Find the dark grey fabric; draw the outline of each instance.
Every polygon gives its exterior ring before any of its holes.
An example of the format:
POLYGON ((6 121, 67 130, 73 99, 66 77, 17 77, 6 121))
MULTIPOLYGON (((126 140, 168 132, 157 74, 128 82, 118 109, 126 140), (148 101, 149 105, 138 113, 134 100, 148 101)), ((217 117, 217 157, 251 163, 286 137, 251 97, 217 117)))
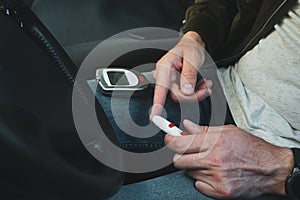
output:
POLYGON ((34 12, 50 31, 67 52, 77 66, 79 66, 88 54, 97 44, 111 36, 126 30, 143 27, 161 27, 175 30, 179 30, 181 26, 181 22, 184 18, 186 8, 194 1, 192 0, 153 0, 149 1, 133 0, 116 1, 108 0, 88 0, 84 1, 80 0, 34 0, 31 7, 34 12))
POLYGON ((172 0, 153 0, 149 1, 133 0, 125 0, 121 1, 109 0, 88 0, 84 1, 80 0, 35 0, 31 8, 64 47, 85 42, 97 40, 102 40, 110 36, 125 30, 139 27, 154 26, 169 28, 179 30, 182 21, 184 17, 185 9, 190 1, 184 0, 186 1, 180 0, 176 1, 172 0))
POLYGON ((31 7, 33 2, 35 1, 33 0, 23 0, 23 1, 27 6, 31 7))
POLYGON ((100 41, 95 41, 85 42, 68 46, 64 48, 66 52, 71 58, 76 65, 79 66, 80 66, 83 61, 86 57, 97 45, 101 43, 101 39, 100 41))
MULTIPOLYGON (((181 171, 163 176, 153 179, 133 184, 123 186, 119 192, 109 200, 139 199, 140 200, 154 200, 158 199, 171 200, 175 199, 180 200, 186 199, 191 200, 215 200, 217 199, 210 198, 204 195, 197 190, 194 185, 195 181, 186 175, 184 171, 181 171)), ((258 197, 251 200, 288 200, 285 197, 276 195, 265 195, 258 197)))

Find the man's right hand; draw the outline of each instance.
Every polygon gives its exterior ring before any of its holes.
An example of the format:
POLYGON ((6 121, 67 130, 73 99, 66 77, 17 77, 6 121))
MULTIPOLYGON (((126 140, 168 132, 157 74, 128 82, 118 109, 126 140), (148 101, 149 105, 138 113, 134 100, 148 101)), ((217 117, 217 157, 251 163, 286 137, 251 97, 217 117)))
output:
POLYGON ((175 101, 186 101, 184 102, 198 101, 202 100, 211 94, 212 81, 204 79, 197 81, 197 74, 199 69, 203 64, 205 60, 205 44, 199 34, 189 30, 181 39, 178 44, 159 60, 156 65, 156 69, 154 73, 154 77, 156 81, 153 103, 150 119, 155 115, 161 115, 169 89, 171 90, 171 98, 175 101))
POLYGON ((251 199, 263 194, 276 194, 285 195, 285 181, 293 169, 294 163, 291 149, 275 146, 233 125, 216 126, 214 127, 200 126, 188 120, 184 120, 183 123, 188 133, 184 136, 172 136, 166 133, 165 142, 168 147, 177 153, 174 157, 174 166, 180 169, 185 169, 188 175, 196 180, 195 185, 196 189, 209 196, 220 199, 251 199))

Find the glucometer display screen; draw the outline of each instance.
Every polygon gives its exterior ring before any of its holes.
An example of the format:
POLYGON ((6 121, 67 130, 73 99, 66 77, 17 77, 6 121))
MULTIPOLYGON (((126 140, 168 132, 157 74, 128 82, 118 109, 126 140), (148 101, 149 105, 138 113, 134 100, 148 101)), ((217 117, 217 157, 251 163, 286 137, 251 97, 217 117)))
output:
POLYGON ((128 79, 126 77, 124 72, 107 72, 108 78, 109 76, 109 80, 111 84, 112 85, 129 85, 128 79))

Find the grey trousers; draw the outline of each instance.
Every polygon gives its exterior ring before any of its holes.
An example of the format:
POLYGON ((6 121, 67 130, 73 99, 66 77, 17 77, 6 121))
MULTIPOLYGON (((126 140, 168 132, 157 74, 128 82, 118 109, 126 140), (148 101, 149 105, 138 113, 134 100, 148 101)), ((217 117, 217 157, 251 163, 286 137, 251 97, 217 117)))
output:
MULTIPOLYGON (((186 175, 185 175, 184 171, 180 171, 149 180, 127 185, 122 186, 119 192, 109 200, 156 200, 160 199, 167 200, 175 200, 173 199, 180 200, 212 200, 212 198, 206 196, 201 193, 195 188, 194 183, 195 181, 186 175)), ((282 196, 268 195, 263 195, 252 200, 286 200, 288 199, 282 196)))

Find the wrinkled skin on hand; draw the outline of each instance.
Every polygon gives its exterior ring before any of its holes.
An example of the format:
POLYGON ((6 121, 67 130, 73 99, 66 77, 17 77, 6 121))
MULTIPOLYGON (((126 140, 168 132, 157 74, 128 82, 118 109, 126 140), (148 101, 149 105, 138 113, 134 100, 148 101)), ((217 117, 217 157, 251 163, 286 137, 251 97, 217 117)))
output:
POLYGON ((190 135, 186 136, 176 137, 167 134, 165 138, 165 142, 169 148, 175 151, 174 164, 177 168, 186 169, 188 175, 195 179, 195 185, 198 190, 207 195, 212 197, 225 199, 229 198, 246 199, 253 198, 266 193, 285 195, 284 183, 287 177, 291 172, 293 168, 293 155, 290 149, 278 147, 271 144, 242 130, 235 126, 231 125, 216 127, 209 127, 199 126, 185 119, 184 124, 190 135))

